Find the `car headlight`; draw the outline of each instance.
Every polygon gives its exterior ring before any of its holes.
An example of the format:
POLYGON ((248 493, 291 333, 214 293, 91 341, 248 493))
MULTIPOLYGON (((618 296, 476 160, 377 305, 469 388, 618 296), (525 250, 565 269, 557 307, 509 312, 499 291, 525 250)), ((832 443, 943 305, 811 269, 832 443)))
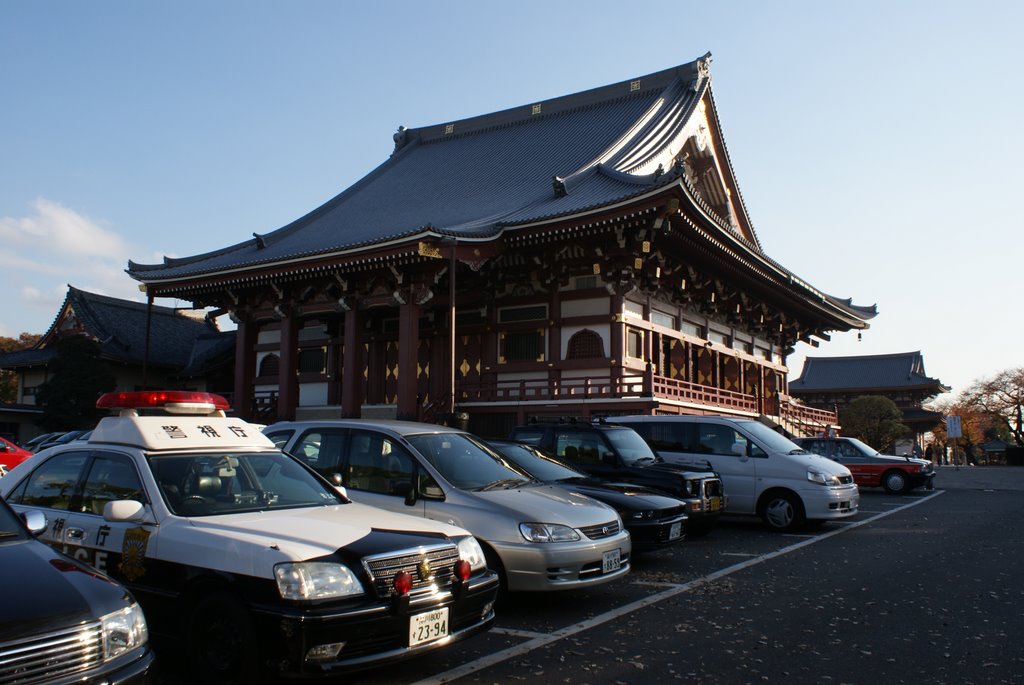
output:
POLYGON ((282 598, 290 600, 309 600, 356 596, 364 593, 363 587, 353 572, 347 567, 341 564, 328 562, 289 562, 275 565, 274 570, 279 592, 282 598))
POLYGON ((138 604, 134 603, 126 608, 101 617, 101 621, 104 652, 104 659, 109 660, 138 648, 146 644, 148 640, 148 630, 142 609, 138 604))
POLYGON ((470 563, 471 569, 474 571, 482 569, 486 567, 486 562, 483 550, 476 538, 472 536, 467 536, 460 539, 458 543, 458 550, 460 558, 470 563))
POLYGON ((812 482, 828 486, 836 486, 841 485, 839 477, 834 475, 828 475, 817 471, 809 470, 807 472, 807 479, 812 482))
POLYGON ((526 540, 530 542, 540 543, 577 541, 580 540, 580 536, 573 528, 559 524, 537 523, 528 522, 519 524, 521 533, 526 540))
POLYGON ((643 520, 654 519, 657 513, 653 510, 644 510, 642 511, 634 511, 629 514, 628 518, 631 520, 643 520))

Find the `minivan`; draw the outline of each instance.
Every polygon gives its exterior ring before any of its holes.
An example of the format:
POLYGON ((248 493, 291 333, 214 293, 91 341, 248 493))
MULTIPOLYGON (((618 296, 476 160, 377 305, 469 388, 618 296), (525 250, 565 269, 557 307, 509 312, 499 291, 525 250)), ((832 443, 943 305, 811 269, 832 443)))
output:
POLYGON ((780 531, 790 531, 828 520, 847 518, 856 514, 859 506, 859 491, 848 468, 831 460, 808 452, 769 426, 754 419, 723 416, 620 416, 610 420, 635 429, 665 461, 688 465, 709 464, 720 476, 729 495, 725 513, 759 516, 769 528, 780 531))

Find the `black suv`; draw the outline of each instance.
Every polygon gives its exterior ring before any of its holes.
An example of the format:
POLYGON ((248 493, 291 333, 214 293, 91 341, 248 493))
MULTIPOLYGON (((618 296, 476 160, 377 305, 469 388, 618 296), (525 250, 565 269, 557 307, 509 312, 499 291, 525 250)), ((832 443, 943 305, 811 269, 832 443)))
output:
POLYGON ((509 439, 537 446, 573 466, 601 480, 631 483, 663 491, 688 503, 689 516, 686 529, 688 535, 697 536, 708 534, 725 506, 725 496, 720 475, 711 469, 696 470, 691 467, 667 463, 653 452, 641 436, 629 427, 609 424, 599 419, 592 422, 568 420, 554 422, 536 422, 514 428, 509 439))

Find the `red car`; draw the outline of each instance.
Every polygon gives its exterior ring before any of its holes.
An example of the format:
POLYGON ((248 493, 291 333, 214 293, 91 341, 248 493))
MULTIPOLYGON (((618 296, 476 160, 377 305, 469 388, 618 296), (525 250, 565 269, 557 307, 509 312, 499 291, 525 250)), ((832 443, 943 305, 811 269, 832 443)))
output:
POLYGON ((883 487, 888 493, 901 494, 923 485, 932 490, 936 473, 934 467, 930 461, 922 459, 884 455, 857 439, 846 437, 834 438, 799 438, 794 441, 806 450, 832 459, 846 466, 852 474, 857 485, 861 487, 883 487))
POLYGON ((33 454, 33 452, 22 448, 3 438, 0 438, 0 477, 8 471, 16 466, 33 454))

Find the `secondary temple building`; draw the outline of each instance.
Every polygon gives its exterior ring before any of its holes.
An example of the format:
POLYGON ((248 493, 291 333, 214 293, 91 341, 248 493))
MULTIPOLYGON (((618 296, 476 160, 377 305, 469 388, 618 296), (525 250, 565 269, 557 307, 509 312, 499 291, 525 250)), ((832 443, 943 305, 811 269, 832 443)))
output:
POLYGON ((742 200, 724 140, 711 87, 710 54, 690 63, 608 86, 460 121, 397 131, 392 156, 363 179, 308 214, 279 229, 213 252, 151 264, 129 263, 129 275, 143 283, 150 298, 173 297, 230 311, 237 322, 234 405, 240 415, 267 422, 283 418, 385 416, 432 421, 467 413, 471 430, 485 436, 505 436, 512 425, 532 417, 637 413, 729 413, 768 417, 796 432, 836 422, 834 412, 804 407, 788 398, 786 356, 797 342, 828 338, 828 332, 866 328, 876 311, 824 293, 764 254, 742 200))

